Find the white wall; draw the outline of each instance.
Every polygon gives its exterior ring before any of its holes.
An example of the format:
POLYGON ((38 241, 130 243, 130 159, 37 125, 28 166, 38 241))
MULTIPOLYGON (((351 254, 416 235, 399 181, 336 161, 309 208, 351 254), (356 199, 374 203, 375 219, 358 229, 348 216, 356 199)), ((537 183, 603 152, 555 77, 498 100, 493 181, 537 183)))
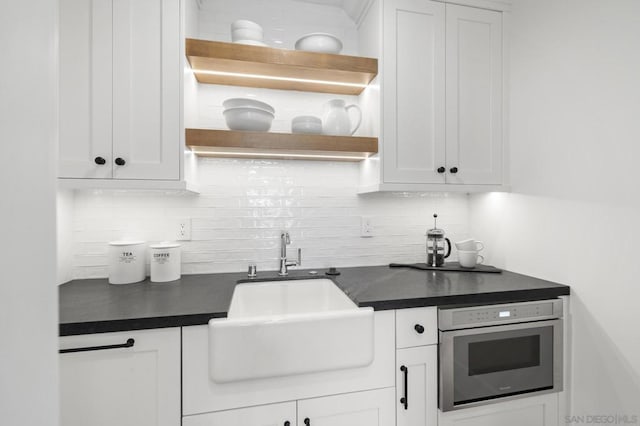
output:
POLYGON ((56 232, 57 250, 57 284, 65 283, 73 278, 72 264, 73 252, 73 221, 74 191, 70 190, 61 190, 59 189, 57 193, 56 214, 56 232))
POLYGON ((514 193, 471 196, 471 228, 476 237, 485 241, 490 262, 512 270, 572 285, 573 358, 571 415, 640 415, 640 331, 638 327, 640 291, 640 271, 637 248, 640 237, 640 170, 637 166, 640 152, 640 2, 633 0, 515 0, 511 24, 511 88, 510 107, 511 173, 514 193))
POLYGON ((3 1, 0 16, 0 51, 3 57, 0 72, 0 184, 2 188, 0 215, 2 225, 0 255, 0 415, 2 425, 58 425, 57 354, 57 312, 55 220, 55 171, 56 145, 55 22, 57 2, 50 0, 34 0, 27 2, 3 1))
POLYGON ((468 237, 468 199, 466 195, 406 193, 358 196, 359 171, 357 163, 220 159, 200 159, 198 168, 201 194, 197 196, 169 194, 157 192, 103 191, 80 191, 75 194, 73 226, 73 274, 75 278, 107 277, 107 241, 125 238, 139 238, 150 242, 174 238, 177 218, 192 217, 192 241, 183 243, 183 274, 246 271, 248 261, 257 262, 258 270, 277 270, 281 229, 289 229, 291 236, 291 255, 295 255, 295 248, 302 247, 304 268, 321 268, 331 266, 377 265, 392 262, 425 262, 425 230, 432 226, 432 213, 440 213, 440 224, 453 239, 468 237), (374 238, 360 238, 360 218, 365 215, 373 218, 374 238))

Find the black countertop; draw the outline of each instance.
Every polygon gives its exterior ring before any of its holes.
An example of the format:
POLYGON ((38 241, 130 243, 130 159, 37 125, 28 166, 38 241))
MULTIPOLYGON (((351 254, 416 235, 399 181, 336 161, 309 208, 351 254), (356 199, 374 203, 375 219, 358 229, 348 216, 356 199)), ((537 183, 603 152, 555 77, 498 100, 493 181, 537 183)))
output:
MULTIPOLYGON (((240 280, 247 281, 245 273, 226 273, 220 274, 184 275, 181 280, 170 283, 151 283, 147 280, 140 283, 124 285, 109 285, 107 279, 74 280, 59 286, 60 318, 60 335, 70 335, 206 324, 209 319, 226 316, 235 285, 240 280)), ((340 268, 341 275, 332 278, 359 306, 370 306, 377 310, 399 309, 413 307, 492 303, 544 299, 570 294, 570 287, 560 284, 506 271, 499 274, 491 273, 427 271, 404 268, 391 268, 387 266, 340 268)), ((288 279, 311 277, 307 270, 295 271, 291 270, 288 279)), ((256 281, 277 278, 276 272, 261 272, 256 281)), ((325 277, 323 269, 317 276, 325 277)))

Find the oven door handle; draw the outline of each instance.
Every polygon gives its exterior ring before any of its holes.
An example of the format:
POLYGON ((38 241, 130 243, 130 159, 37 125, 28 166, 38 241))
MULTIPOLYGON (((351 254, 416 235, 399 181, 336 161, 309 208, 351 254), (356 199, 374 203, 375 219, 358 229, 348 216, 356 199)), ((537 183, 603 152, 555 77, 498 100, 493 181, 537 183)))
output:
POLYGON ((400 398, 400 403, 404 405, 404 409, 408 411, 408 369, 406 366, 402 365, 399 369, 403 372, 404 378, 404 397, 400 398))

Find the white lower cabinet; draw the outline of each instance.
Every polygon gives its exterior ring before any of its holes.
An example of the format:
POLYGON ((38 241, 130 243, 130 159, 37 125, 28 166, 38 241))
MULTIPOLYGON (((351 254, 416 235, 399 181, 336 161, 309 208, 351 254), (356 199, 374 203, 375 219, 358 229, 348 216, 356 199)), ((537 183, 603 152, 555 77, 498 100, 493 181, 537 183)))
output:
POLYGON ((211 413, 188 416, 183 418, 182 426, 288 426, 294 426, 296 419, 296 401, 282 403, 265 405, 211 413))
POLYGON ((522 426, 559 426, 558 393, 529 397, 464 409, 446 412, 439 412, 438 426, 511 426, 515 425, 522 426))
POLYGON ((431 345, 398 350, 396 354, 396 412, 397 426, 437 426, 437 355, 437 345, 431 345))
POLYGON ((180 426, 180 328, 167 328, 163 329, 60 337, 60 350, 80 350, 60 354, 60 392, 61 426, 180 426))
POLYGON ((337 395, 298 401, 298 411, 297 426, 394 426, 394 411, 393 400, 395 392, 393 388, 385 388, 376 390, 337 395))
POLYGON ((393 401, 395 392, 393 387, 381 389, 351 393, 273 404, 188 416, 183 418, 183 426, 332 426, 394 426, 394 410, 393 401))

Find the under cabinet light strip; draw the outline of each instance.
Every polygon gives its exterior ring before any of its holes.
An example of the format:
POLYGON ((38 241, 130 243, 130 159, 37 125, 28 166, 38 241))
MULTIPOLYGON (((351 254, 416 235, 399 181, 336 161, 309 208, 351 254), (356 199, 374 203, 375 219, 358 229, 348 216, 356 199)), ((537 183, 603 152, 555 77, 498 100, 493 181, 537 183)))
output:
POLYGON ((272 76, 229 72, 206 70, 192 70, 196 74, 203 74, 223 76, 265 80, 282 81, 326 85, 350 87, 366 88, 368 84, 350 83, 331 81, 308 79, 272 76))
POLYGON ((275 157, 280 158, 287 157, 291 158, 324 159, 358 160, 366 159, 369 156, 367 154, 350 156, 344 155, 335 155, 313 154, 300 154, 278 153, 268 153, 258 152, 252 153, 216 151, 202 151, 195 149, 192 152, 197 155, 210 156, 215 156, 217 155, 229 157, 275 157))

